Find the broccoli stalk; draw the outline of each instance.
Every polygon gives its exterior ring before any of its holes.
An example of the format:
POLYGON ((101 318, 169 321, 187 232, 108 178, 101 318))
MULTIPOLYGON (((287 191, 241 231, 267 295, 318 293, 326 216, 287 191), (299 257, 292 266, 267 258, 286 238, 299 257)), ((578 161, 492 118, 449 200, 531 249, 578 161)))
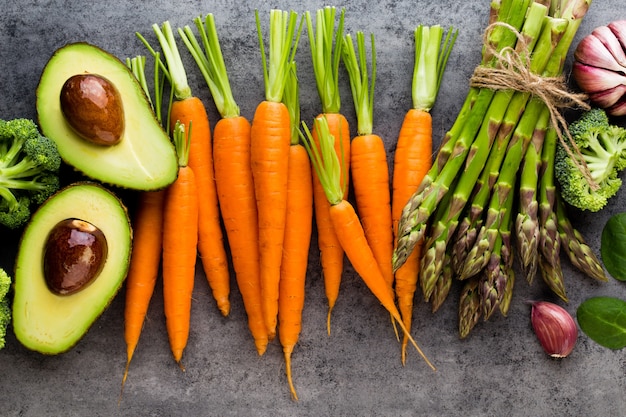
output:
POLYGON ((6 273, 4 269, 0 268, 0 349, 3 349, 5 345, 6 330, 11 320, 11 310, 9 302, 8 294, 11 284, 11 277, 6 273))
POLYGON ((7 121, 0 119, 0 224, 13 229, 23 226, 30 218, 32 207, 40 204, 60 188, 59 171, 61 163, 61 158, 55 143, 47 137, 41 135, 36 125, 32 120, 20 118, 7 121))
POLYGON ((583 114, 580 118, 569 125, 569 130, 582 158, 589 172, 592 181, 588 180, 579 166, 563 146, 559 144, 555 157, 555 173, 560 186, 561 195, 564 201, 577 208, 594 212, 598 211, 605 207, 609 198, 615 195, 622 185, 622 181, 619 177, 619 173, 626 168, 626 129, 610 124, 609 119, 605 111, 599 108, 593 108, 583 114))

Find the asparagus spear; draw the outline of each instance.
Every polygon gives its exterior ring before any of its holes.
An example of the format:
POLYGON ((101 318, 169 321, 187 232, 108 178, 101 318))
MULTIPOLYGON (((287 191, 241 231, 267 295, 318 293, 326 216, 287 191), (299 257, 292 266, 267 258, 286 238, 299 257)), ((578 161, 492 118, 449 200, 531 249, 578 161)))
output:
POLYGON ((481 298, 482 314, 484 320, 488 320, 494 311, 499 309, 506 292, 507 286, 507 282, 512 272, 512 258, 510 252, 511 247, 510 242, 511 238, 510 234, 514 197, 514 193, 509 193, 506 199, 503 203, 504 216, 501 227, 497 234, 493 249, 490 254, 490 258, 482 272, 479 287, 479 293, 481 298))
POLYGON ((528 283, 532 283, 537 271, 538 263, 539 223, 538 215, 537 187, 539 180, 539 171, 541 167, 541 152, 546 131, 549 124, 549 113, 545 107, 535 128, 525 154, 520 176, 520 183, 518 191, 519 199, 518 212, 515 220, 516 230, 516 241, 522 270, 528 283))
POLYGON ((600 281, 608 281, 607 277, 601 263, 592 250, 587 244, 579 231, 574 228, 567 215, 565 204, 559 194, 557 194, 556 203, 556 208, 559 234, 561 241, 561 247, 565 249, 565 252, 572 264, 582 272, 591 277, 600 281))
POLYGON ((481 313, 480 303, 481 304, 478 287, 479 283, 478 277, 473 277, 464 282, 459 302, 458 323, 459 337, 463 338, 467 337, 479 320, 481 313))
POLYGON ((568 302, 560 261, 560 237, 558 230, 555 208, 555 200, 557 192, 554 181, 554 174, 553 163, 557 140, 557 135, 554 127, 549 127, 546 133, 542 151, 542 170, 539 188, 539 270, 544 281, 552 291, 564 301, 568 302))

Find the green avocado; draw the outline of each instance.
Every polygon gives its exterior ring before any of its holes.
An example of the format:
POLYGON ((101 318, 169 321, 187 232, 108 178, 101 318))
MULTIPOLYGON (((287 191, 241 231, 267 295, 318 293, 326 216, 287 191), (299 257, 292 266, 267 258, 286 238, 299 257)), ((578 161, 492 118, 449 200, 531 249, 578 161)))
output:
MULTIPOLYGON (((63 160, 89 178, 108 184, 124 188, 139 190, 155 190, 164 188, 175 180, 178 172, 176 152, 168 135, 156 118, 151 105, 143 89, 129 68, 118 58, 98 47, 84 42, 67 44, 55 51, 43 70, 36 94, 36 105, 39 124, 43 134, 56 142, 63 160), (61 94, 68 80, 76 76, 94 75, 106 79, 119 93, 123 117, 119 142, 109 146, 91 142, 82 137, 68 120, 61 103, 61 94)), ((102 112, 94 112, 97 116, 104 117, 102 112)), ((79 111, 85 106, 76 105, 79 111)))
MULTIPOLYGON (((68 351, 83 337, 91 326, 107 307, 119 290, 127 275, 132 247, 132 231, 127 209, 118 197, 102 185, 94 182, 76 182, 62 189, 51 197, 35 212, 23 233, 16 259, 13 310, 13 329, 18 340, 28 349, 49 355, 59 354, 68 351), (57 256, 51 248, 61 247, 52 237, 55 229, 67 219, 76 219, 94 226, 104 238, 106 245, 94 263, 100 266, 89 283, 71 293, 61 294, 51 290, 48 256, 57 256)), ((64 264, 72 257, 61 251, 58 257, 64 264)), ((74 239, 72 246, 81 239, 74 239)), ((69 243, 70 239, 58 239, 69 243)))

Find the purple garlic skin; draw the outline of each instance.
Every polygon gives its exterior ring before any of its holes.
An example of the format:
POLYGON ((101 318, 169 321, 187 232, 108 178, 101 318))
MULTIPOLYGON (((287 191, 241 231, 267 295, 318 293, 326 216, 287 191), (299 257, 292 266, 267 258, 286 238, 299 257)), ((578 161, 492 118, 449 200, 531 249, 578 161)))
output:
POLYGON ((618 20, 604 26, 597 27, 588 35, 581 40, 574 52, 574 62, 572 70, 572 76, 581 90, 588 95, 591 103, 606 110, 607 114, 614 116, 621 116, 626 115, 626 20, 618 20))
POLYGON ((566 358, 572 351, 576 343, 578 335, 578 330, 577 325, 574 319, 565 309, 558 305, 550 302, 540 301, 535 301, 530 303, 532 307, 531 314, 531 321, 533 329, 537 337, 545 352, 552 357, 557 358, 566 358))

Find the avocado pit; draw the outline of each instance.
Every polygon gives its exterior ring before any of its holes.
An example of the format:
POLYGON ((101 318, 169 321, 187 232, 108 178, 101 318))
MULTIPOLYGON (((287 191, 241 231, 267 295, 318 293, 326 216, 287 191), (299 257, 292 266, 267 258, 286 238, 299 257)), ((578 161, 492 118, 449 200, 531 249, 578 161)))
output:
POLYGON ((81 290, 95 280, 101 271, 106 261, 108 248, 106 239, 103 232, 91 223, 77 219, 65 219, 55 225, 49 234, 45 244, 44 263, 44 277, 49 290, 58 295, 69 295, 81 290))
POLYGON ((96 74, 78 74, 68 78, 62 86, 60 94, 60 104, 61 110, 66 120, 73 130, 82 138, 95 144, 111 146, 120 142, 124 129, 125 124, 123 106, 121 97, 115 85, 106 78, 96 74))

